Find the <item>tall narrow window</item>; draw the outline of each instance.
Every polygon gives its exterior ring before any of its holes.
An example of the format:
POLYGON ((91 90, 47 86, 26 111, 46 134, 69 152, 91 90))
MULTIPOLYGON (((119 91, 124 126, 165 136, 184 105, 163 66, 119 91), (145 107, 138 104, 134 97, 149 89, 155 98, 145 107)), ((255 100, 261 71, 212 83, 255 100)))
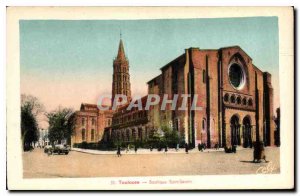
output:
POLYGON ((206 119, 203 119, 202 122, 202 130, 205 131, 206 131, 206 119))
POLYGON ((203 70, 203 83, 206 83, 206 72, 207 71, 203 70))
POLYGON ((92 129, 91 132, 91 141, 94 141, 94 129, 92 129))
POLYGON ((82 118, 82 125, 83 127, 85 123, 85 119, 83 118, 82 118))
POLYGON ((82 129, 82 141, 85 141, 85 129, 82 129))

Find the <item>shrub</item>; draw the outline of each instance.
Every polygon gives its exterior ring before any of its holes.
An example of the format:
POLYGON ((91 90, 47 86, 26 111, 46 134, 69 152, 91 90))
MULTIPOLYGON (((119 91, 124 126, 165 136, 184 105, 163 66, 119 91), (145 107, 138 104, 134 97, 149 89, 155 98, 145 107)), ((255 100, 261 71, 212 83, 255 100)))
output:
POLYGON ((83 142, 82 141, 81 146, 80 148, 87 149, 88 145, 87 142, 83 142))
POLYGON ((198 150, 201 151, 205 150, 206 149, 206 145, 204 144, 198 144, 198 150))
POLYGON ((116 148, 116 146, 114 142, 112 141, 99 141, 97 144, 97 149, 100 150, 115 150, 116 148))

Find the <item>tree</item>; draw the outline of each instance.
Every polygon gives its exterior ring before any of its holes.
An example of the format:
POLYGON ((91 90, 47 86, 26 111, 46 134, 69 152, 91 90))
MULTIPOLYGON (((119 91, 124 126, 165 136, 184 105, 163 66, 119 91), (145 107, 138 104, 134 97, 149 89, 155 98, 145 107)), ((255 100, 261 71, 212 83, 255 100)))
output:
POLYGON ((60 106, 57 110, 46 114, 49 124, 49 139, 52 144, 56 142, 60 143, 62 139, 63 140, 67 140, 68 142, 69 143, 75 128, 75 116, 73 110, 69 108, 60 108, 60 106))
POLYGON ((37 141, 39 137, 39 135, 37 117, 42 112, 44 108, 37 98, 30 95, 21 94, 21 128, 22 146, 24 151, 30 150, 31 147, 32 149, 32 143, 37 141))
POLYGON ((21 107, 25 106, 29 108, 34 116, 36 117, 44 112, 45 108, 44 110, 44 105, 38 100, 39 99, 31 95, 21 94, 21 107))
POLYGON ((168 126, 162 126, 161 129, 163 132, 163 141, 165 145, 176 147, 176 145, 180 143, 180 141, 179 132, 177 130, 173 129, 168 126))
POLYGON ((150 134, 149 140, 148 140, 151 146, 153 147, 157 147, 161 146, 161 144, 163 141, 163 131, 160 129, 155 129, 157 130, 153 130, 151 136, 150 134))

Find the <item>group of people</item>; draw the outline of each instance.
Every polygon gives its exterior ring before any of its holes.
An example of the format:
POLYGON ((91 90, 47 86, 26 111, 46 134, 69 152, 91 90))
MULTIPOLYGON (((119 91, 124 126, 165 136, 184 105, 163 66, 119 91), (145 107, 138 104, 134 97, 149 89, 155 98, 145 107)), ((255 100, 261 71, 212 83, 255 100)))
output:
MULTIPOLYGON (((253 162, 260 162, 261 158, 262 159, 266 162, 267 162, 266 157, 264 151, 264 144, 261 142, 255 142, 254 145, 254 158, 253 162)), ((232 146, 231 148, 225 147, 224 149, 226 153, 232 153, 230 152, 236 153, 236 146, 232 146)), ((186 142, 184 146, 185 149, 185 153, 188 154, 189 152, 189 146, 186 142)), ((117 156, 120 157, 121 155, 121 148, 119 145, 117 148, 117 156)), ((165 145, 164 151, 165 155, 168 151, 168 147, 169 146, 165 145)), ((137 152, 137 146, 134 146, 134 150, 136 154, 137 152)), ((176 148, 176 152, 177 152, 179 148, 179 144, 177 144, 176 148)), ((129 146, 128 144, 126 151, 127 152, 130 150, 129 146)), ((153 149, 152 145, 151 147, 150 145, 150 151, 154 150, 153 149)))
MULTIPOLYGON (((119 145, 117 148, 117 155, 118 157, 122 156, 121 152, 121 148, 119 145)), ((136 145, 134 148, 135 153, 137 153, 138 148, 137 147, 136 145)), ((129 152, 129 146, 128 144, 126 151, 126 153, 129 152)))
MULTIPOLYGON (((121 152, 121 148, 119 145, 117 148, 117 155, 118 157, 122 156, 121 152)), ((186 154, 188 154, 189 148, 188 144, 186 142, 185 145, 185 150, 186 154)), ((164 153, 167 153, 168 151, 168 146, 166 145, 164 149, 164 153)), ((179 149, 179 144, 177 144, 175 149, 176 151, 176 153, 179 149)), ((134 150, 136 154, 138 149, 137 146, 134 146, 134 150)), ((130 149, 128 144, 126 151, 126 153, 129 152, 130 149)), ((150 145, 150 151, 154 150, 153 149, 152 145, 151 147, 150 145)))

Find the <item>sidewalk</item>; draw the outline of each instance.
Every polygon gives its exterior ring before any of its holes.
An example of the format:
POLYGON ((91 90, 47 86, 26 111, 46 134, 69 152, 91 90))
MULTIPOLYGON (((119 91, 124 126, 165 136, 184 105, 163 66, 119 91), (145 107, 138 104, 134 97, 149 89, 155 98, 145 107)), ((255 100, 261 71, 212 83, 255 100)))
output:
MULTIPOLYGON (((73 148, 70 150, 78 152, 91 154, 98 155, 116 155, 117 150, 113 151, 109 151, 95 150, 87 149, 73 148)), ((151 151, 148 149, 138 149, 136 154, 132 148, 130 151, 126 152, 126 150, 121 150, 121 154, 126 155, 126 154, 130 155, 141 154, 165 154, 164 149, 163 149, 160 151, 156 150, 158 149, 154 149, 151 151)), ((220 152, 224 152, 224 149, 222 148, 217 149, 219 150, 213 149, 207 149, 202 152, 199 151, 198 148, 193 148, 195 149, 189 150, 189 153, 193 154, 194 153, 201 153, 220 152)), ((172 148, 173 149, 168 149, 167 155, 168 154, 183 154, 185 153, 185 149, 182 148, 177 151, 176 150, 172 148)), ((237 150, 242 150, 246 148, 238 147, 237 150)))

